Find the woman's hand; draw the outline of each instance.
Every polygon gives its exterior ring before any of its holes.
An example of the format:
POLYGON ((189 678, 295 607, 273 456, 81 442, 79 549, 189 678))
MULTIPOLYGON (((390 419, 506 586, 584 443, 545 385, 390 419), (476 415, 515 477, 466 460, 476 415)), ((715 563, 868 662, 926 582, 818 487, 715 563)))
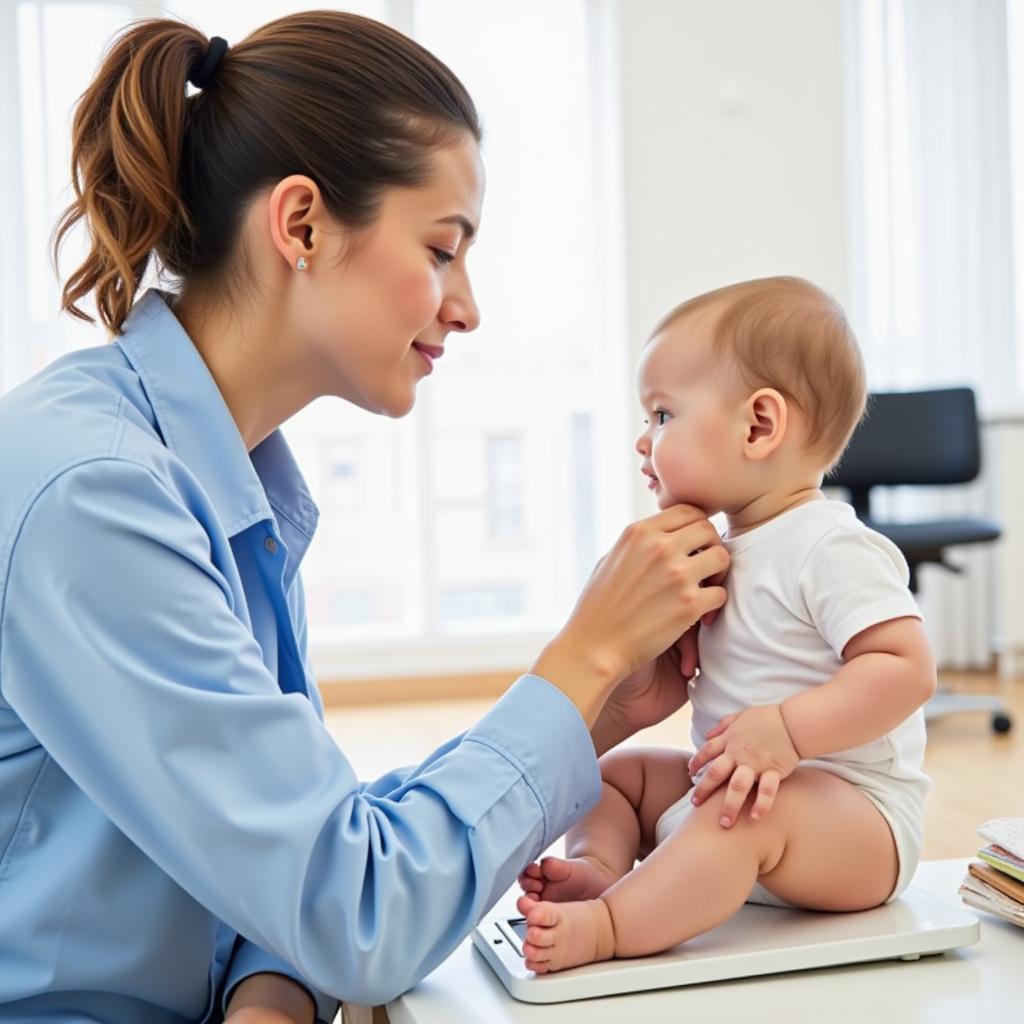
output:
POLYGON ((707 764, 707 771, 693 792, 692 801, 695 805, 701 803, 728 780, 728 791, 723 803, 720 821, 723 827, 731 827, 750 793, 757 786, 757 796, 750 813, 754 820, 769 812, 773 804, 781 781, 790 775, 800 761, 800 757, 791 739, 779 705, 766 705, 748 708, 724 718, 709 732, 705 743, 689 762, 690 774, 695 775, 707 764))
POLYGON ((661 683, 672 676, 647 666, 662 654, 669 663, 675 657, 678 678, 679 639, 704 615, 722 606, 727 598, 722 586, 701 584, 723 575, 730 562, 717 531, 697 507, 678 505, 630 525, 595 569, 565 627, 544 650, 531 671, 558 686, 577 705, 589 726, 593 726, 611 690, 633 673, 641 672, 633 682, 634 697, 643 696, 647 710, 641 720, 661 707, 680 706, 686 694, 673 696, 661 683))
POLYGON ((698 623, 693 626, 665 652, 626 678, 614 689, 600 712, 591 732, 596 751, 599 757, 636 732, 662 721, 681 708, 687 699, 687 684, 699 665, 697 646, 698 623))

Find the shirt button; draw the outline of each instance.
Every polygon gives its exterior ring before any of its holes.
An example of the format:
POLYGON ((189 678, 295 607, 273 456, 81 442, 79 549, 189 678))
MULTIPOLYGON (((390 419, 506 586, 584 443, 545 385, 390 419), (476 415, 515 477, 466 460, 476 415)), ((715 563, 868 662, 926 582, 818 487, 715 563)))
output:
POLYGON ((265 540, 264 545, 267 552, 272 555, 276 554, 278 546, 276 540, 272 537, 267 537, 265 540))

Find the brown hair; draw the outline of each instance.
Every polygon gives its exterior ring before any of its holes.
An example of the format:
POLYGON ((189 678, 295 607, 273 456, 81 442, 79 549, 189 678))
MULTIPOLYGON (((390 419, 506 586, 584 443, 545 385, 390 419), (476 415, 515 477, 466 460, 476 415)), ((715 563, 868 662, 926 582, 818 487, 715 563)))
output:
POLYGON ((652 336, 659 334, 682 316, 705 310, 717 314, 712 331, 717 352, 734 360, 745 384, 751 388, 773 387, 802 412, 808 425, 807 448, 821 456, 824 469, 838 461, 864 411, 867 393, 864 368, 856 338, 839 303, 813 283, 799 277, 781 276, 746 281, 713 290, 680 304, 659 323, 652 336))
POLYGON ((373 222, 386 186, 417 186, 427 181, 429 152, 467 132, 480 142, 482 131, 474 104, 458 78, 426 49, 387 25, 356 15, 318 9, 270 21, 227 50, 208 88, 187 97, 186 84, 192 69, 207 51, 208 38, 187 23, 166 18, 132 22, 111 44, 95 77, 77 103, 73 120, 72 181, 76 198, 62 214, 51 241, 55 268, 62 238, 77 221, 86 217, 92 246, 87 258, 64 285, 61 307, 81 320, 96 322, 74 304, 94 289, 99 316, 113 335, 119 334, 154 250, 161 264, 175 274, 231 295, 246 254, 234 255, 248 202, 264 189, 293 173, 305 173, 319 185, 327 211, 341 222, 356 229, 373 222))

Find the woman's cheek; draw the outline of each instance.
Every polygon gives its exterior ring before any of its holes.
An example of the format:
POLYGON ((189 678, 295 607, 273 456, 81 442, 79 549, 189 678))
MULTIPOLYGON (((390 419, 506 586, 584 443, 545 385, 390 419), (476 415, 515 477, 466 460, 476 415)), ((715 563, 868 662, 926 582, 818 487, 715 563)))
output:
POLYGON ((397 290, 403 321, 415 332, 430 324, 437 317, 442 299, 442 291, 438 277, 434 270, 428 266, 425 272, 408 273, 400 283, 397 290))

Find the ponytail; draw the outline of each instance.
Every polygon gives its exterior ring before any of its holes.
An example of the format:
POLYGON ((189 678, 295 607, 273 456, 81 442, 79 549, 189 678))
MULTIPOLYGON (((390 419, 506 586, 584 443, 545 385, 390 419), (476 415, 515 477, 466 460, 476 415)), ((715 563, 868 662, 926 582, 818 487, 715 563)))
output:
POLYGON ((178 190, 178 165, 185 128, 186 82, 193 63, 204 54, 207 45, 201 33, 175 21, 154 19, 142 22, 114 42, 96 76, 77 103, 72 128, 72 184, 76 198, 63 213, 53 234, 52 251, 55 268, 64 236, 83 217, 88 223, 91 246, 85 262, 70 276, 63 288, 61 308, 79 319, 95 322, 75 304, 95 289, 98 314, 109 331, 117 335, 128 313, 154 250, 175 224, 189 225, 189 214, 178 190))

